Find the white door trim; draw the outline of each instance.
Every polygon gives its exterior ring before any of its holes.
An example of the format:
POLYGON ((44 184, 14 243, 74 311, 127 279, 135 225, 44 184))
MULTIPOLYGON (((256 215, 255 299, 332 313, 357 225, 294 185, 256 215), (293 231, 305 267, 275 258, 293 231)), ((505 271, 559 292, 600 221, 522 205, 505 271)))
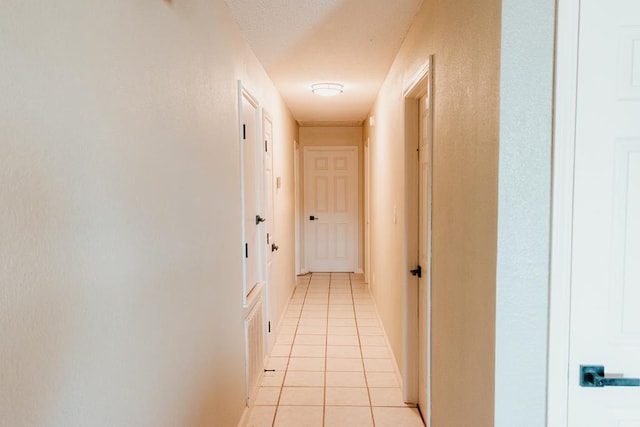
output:
POLYGON ((297 276, 308 272, 304 270, 304 260, 302 246, 303 239, 304 239, 302 223, 302 212, 301 199, 300 195, 302 186, 301 184, 302 180, 300 173, 300 145, 298 141, 294 140, 293 143, 294 167, 294 198, 295 220, 295 267, 294 284, 297 276))
POLYGON ((577 70, 580 0, 558 0, 557 11, 554 128, 552 203, 551 260, 550 283, 549 337, 547 384, 547 427, 566 426, 568 413, 569 342, 570 330, 572 237, 574 169, 577 70))
POLYGON ((370 139, 371 138, 367 137, 364 148, 364 166, 365 170, 364 179, 364 223, 364 271, 366 283, 370 283, 371 275, 371 247, 370 210, 370 198, 371 200, 370 188, 371 154, 370 139))

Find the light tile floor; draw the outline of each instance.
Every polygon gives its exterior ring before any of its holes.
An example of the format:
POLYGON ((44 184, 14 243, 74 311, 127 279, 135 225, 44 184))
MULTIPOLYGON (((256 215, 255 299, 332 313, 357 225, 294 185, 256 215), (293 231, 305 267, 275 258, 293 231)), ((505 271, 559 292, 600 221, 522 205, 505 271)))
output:
POLYGON ((280 333, 267 364, 263 380, 257 392, 247 425, 251 427, 336 427, 340 426, 351 427, 419 427, 424 426, 417 408, 403 403, 394 361, 389 350, 371 295, 361 275, 345 273, 316 273, 300 277, 280 328, 280 333))

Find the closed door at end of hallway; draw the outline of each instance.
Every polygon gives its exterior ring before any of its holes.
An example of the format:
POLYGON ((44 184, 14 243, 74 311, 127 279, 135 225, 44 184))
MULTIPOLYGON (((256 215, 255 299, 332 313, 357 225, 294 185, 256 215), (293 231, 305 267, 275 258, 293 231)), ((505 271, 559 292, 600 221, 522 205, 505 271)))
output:
POLYGON ((303 152, 304 160, 304 245, 306 270, 316 272, 353 272, 355 268, 356 250, 356 228, 358 221, 357 190, 357 147, 305 147, 303 152))

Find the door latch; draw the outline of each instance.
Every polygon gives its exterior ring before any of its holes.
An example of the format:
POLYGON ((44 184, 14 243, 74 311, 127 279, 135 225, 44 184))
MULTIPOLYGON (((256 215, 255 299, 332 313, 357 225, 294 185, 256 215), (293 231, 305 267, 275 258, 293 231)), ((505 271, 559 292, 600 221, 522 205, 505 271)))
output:
POLYGON ((422 276, 422 269, 420 265, 418 265, 416 269, 414 269, 410 270, 410 272, 413 276, 417 276, 419 278, 423 277, 422 276))
POLYGON ((640 387, 640 378, 630 378, 608 377, 605 376, 605 368, 601 365, 580 365, 580 386, 585 387, 598 387, 613 386, 636 387, 640 387))

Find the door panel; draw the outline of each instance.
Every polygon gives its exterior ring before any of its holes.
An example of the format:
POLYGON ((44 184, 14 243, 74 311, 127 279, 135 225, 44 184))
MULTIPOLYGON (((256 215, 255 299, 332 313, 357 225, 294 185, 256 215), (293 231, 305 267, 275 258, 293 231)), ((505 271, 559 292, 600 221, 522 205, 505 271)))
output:
POLYGON ((257 114, 257 105, 245 94, 242 99, 243 139, 242 147, 243 153, 244 214, 245 248, 245 288, 246 296, 262 279, 260 256, 262 252, 260 233, 261 224, 256 224, 256 215, 260 215, 261 211, 260 201, 262 177, 261 179, 261 154, 259 141, 256 134, 257 114))
POLYGON ((358 208, 357 203, 357 147, 304 147, 304 185, 305 259, 307 270, 318 272, 350 272, 355 270, 355 258, 358 208))
MULTIPOLYGON (((267 255, 266 265, 267 299, 266 322, 270 321, 272 316, 277 313, 278 290, 274 278, 275 250, 278 244, 275 232, 276 228, 275 205, 275 184, 273 162, 273 125, 270 117, 263 109, 264 164, 264 190, 266 210, 266 220, 264 224, 265 231, 267 238, 263 239, 266 243, 265 252, 267 255)), ((267 345, 265 350, 268 355, 272 347, 275 343, 275 334, 268 334, 267 345)))
POLYGON ((640 54, 640 2, 633 0, 598 1, 585 0, 580 3, 580 18, 576 115, 575 166, 572 259, 569 402, 568 413, 570 427, 609 426, 639 427, 640 423, 640 387, 583 388, 579 384, 579 364, 604 365, 606 374, 640 378, 640 210, 640 96, 640 54))

